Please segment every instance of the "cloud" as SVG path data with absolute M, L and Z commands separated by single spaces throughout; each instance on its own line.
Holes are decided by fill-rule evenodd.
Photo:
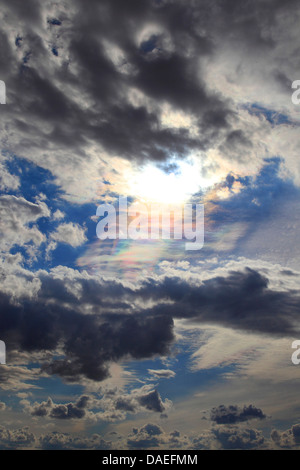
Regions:
M 162 401 L 156 389 L 153 391 L 143 396 L 139 397 L 139 401 L 142 406 L 146 407 L 146 409 L 162 413 L 165 409 L 163 405 Z
M 0 428 L 0 446 L 4 451 L 4 449 L 25 448 L 33 444 L 35 440 L 34 434 L 30 432 L 28 427 L 13 430 L 5 429 L 2 425 Z
M 49 374 L 57 374 L 68 380 L 75 381 L 84 376 L 92 380 L 104 380 L 109 374 L 108 370 L 110 362 L 129 356 L 135 358 L 151 357 L 157 354 L 166 354 L 173 339 L 173 321 L 167 317 L 159 316 L 124 315 L 121 317 L 117 316 L 109 321 L 102 319 L 96 315 L 82 315 L 67 308 L 49 303 L 47 306 L 37 303 L 26 308 L 10 305 L 6 298 L 2 295 L 1 304 L 6 307 L 7 317 L 2 319 L 1 324 L 2 336 L 6 338 L 7 348 L 21 347 L 22 350 L 29 351 L 54 350 L 63 340 L 63 348 L 65 352 L 65 357 L 44 364 L 42 369 Z M 13 331 L 20 332 L 15 337 Z M 132 340 L 131 334 L 136 340 Z
M 32 406 L 26 406 L 32 416 L 42 417 L 47 416 L 51 418 L 64 420 L 73 419 L 81 419 L 85 417 L 89 398 L 88 396 L 82 396 L 76 403 L 58 404 L 53 403 L 52 399 L 50 398 L 45 402 L 38 404 L 37 403 Z
M 296 424 L 292 426 L 291 427 L 291 428 L 285 431 L 280 431 L 276 429 L 273 429 L 271 433 L 271 438 L 274 443 L 275 443 L 277 447 L 289 449 L 287 448 L 295 448 L 295 447 L 299 448 L 300 444 L 300 424 Z
M 65 214 L 61 211 L 59 209 L 57 210 L 53 213 L 53 219 L 56 220 L 63 219 L 65 216 Z
M 5 391 L 17 391 L 22 390 L 22 391 L 37 388 L 37 382 L 40 378 L 39 371 L 38 369 L 28 369 L 25 364 L 29 362 L 30 358 L 20 352 L 19 356 L 21 356 L 23 364 L 21 365 L 9 364 L 11 365 L 1 365 L 0 374 L 1 385 L 1 389 Z M 7 356 L 12 359 L 12 356 Z
M 294 320 L 299 316 L 299 302 L 298 293 L 293 291 L 285 292 L 268 289 L 269 280 L 258 272 L 247 267 L 244 272 L 230 272 L 228 277 L 216 277 L 206 281 L 198 288 L 191 288 L 190 294 L 187 294 L 188 289 L 183 295 L 175 291 L 169 296 L 177 299 L 176 307 L 184 300 L 194 311 L 186 309 L 186 318 L 193 318 L 199 321 L 210 323 L 217 323 L 246 331 L 252 331 L 277 335 L 290 335 L 296 333 Z M 175 280 L 173 288 L 177 284 Z
M 1 240 L 1 249 L 7 251 L 16 244 L 22 246 L 32 243 L 33 245 L 38 246 L 45 241 L 45 236 L 37 227 L 34 223 L 41 218 L 50 216 L 50 211 L 44 202 L 34 203 L 28 201 L 23 197 L 18 197 L 11 195 L 2 195 L 0 198 L 0 210 L 1 220 L 0 224 Z M 33 227 L 29 226 L 30 223 Z
M 24 408 L 24 412 L 28 413 L 32 416 L 38 418 L 61 420 L 84 420 L 88 422 L 95 422 L 102 421 L 111 422 L 124 420 L 128 414 L 146 413 L 161 413 L 170 408 L 173 403 L 166 398 L 164 402 L 157 390 L 153 389 L 151 385 L 147 385 L 138 389 L 134 389 L 129 392 L 116 388 L 105 388 L 99 394 L 83 395 L 74 402 L 60 403 L 56 403 L 49 397 L 46 401 L 30 403 L 29 399 L 23 399 L 21 403 Z
M 93 407 L 103 409 L 103 416 L 101 412 L 97 413 L 97 418 L 112 421 L 116 419 L 124 419 L 127 413 L 136 414 L 142 412 L 162 413 L 170 409 L 172 405 L 171 401 L 167 399 L 163 400 L 162 399 L 158 391 L 150 384 L 137 389 L 134 389 L 126 393 L 124 391 L 116 389 L 111 389 L 103 390 L 103 396 L 99 401 L 92 400 Z
M 183 0 L 102 0 L 55 2 L 3 0 L 0 10 L 1 30 L 0 70 L 7 89 L 7 104 L 1 107 L 0 139 L 2 154 L 0 170 L 0 230 L 0 279 L 1 339 L 6 341 L 8 365 L 0 367 L 1 387 L 6 391 L 33 390 L 51 375 L 59 376 L 64 382 L 86 384 L 94 390 L 109 378 L 111 369 L 135 361 L 177 354 L 174 343 L 183 339 L 179 326 L 218 332 L 208 338 L 203 331 L 196 348 L 189 350 L 198 369 L 234 365 L 234 374 L 277 381 L 292 379 L 295 373 L 292 365 L 283 366 L 290 357 L 290 339 L 299 336 L 299 273 L 287 269 L 297 265 L 297 220 L 300 177 L 299 154 L 299 109 L 291 104 L 291 82 L 297 78 L 300 9 L 298 0 L 285 2 L 264 0 L 249 2 L 199 0 L 187 6 Z M 208 207 L 208 241 L 198 258 L 166 264 L 144 274 L 136 261 L 138 279 L 133 283 L 126 277 L 130 269 L 120 254 L 111 265 L 99 247 L 90 246 L 89 254 L 96 268 L 98 257 L 110 266 L 111 277 L 103 278 L 101 269 L 95 275 L 61 266 L 51 269 L 58 256 L 48 257 L 61 242 L 68 258 L 67 246 L 81 248 L 91 236 L 88 213 L 86 227 L 82 215 L 86 202 L 112 198 L 129 191 L 129 179 L 154 164 L 167 174 L 179 171 L 182 158 L 195 163 L 195 174 L 201 187 L 195 202 L 205 194 Z M 108 390 L 72 399 L 42 395 L 23 406 L 36 426 L 84 426 L 89 420 L 114 422 L 136 414 L 165 415 L 172 403 L 160 395 L 158 384 L 131 390 Z M 269 444 L 260 431 L 249 428 L 250 419 L 266 417 L 256 406 L 222 406 L 212 409 L 213 428 L 197 438 L 200 448 L 259 448 Z M 11 430 L 2 428 L 0 441 L 4 448 L 36 446 L 42 448 L 110 448 L 111 443 L 97 435 L 90 437 L 44 431 L 34 436 L 29 429 Z M 136 429 L 122 440 L 130 448 L 188 447 L 191 441 L 177 430 L 168 433 L 155 424 L 140 425 Z M 243 253 L 247 246 L 252 255 L 282 260 L 282 267 L 246 260 L 207 267 L 206 253 Z M 272 432 L 272 446 L 298 445 L 298 425 L 290 426 L 290 430 Z M 159 368 L 157 361 L 146 364 L 142 383 L 175 377 L 175 371 Z M 123 264 L 126 278 L 116 274 Z M 11 412 L 0 403 L 4 415 Z M 163 381 L 164 387 L 172 385 L 174 381 Z
M 5 164 L 5 159 L 4 162 L 0 162 L 0 190 L 4 192 L 10 190 L 16 190 L 19 188 L 20 184 L 20 180 L 18 176 L 16 175 L 12 175 Z
M 167 369 L 160 369 L 158 370 L 148 369 L 149 374 L 154 377 L 159 378 L 165 378 L 167 379 L 175 377 L 176 373 L 174 371 Z
M 267 154 L 284 156 L 291 172 L 296 163 L 297 133 L 288 123 L 297 117 L 290 104 L 290 85 L 296 72 L 293 58 L 298 45 L 297 22 L 299 7 L 296 1 L 290 1 L 283 12 L 281 2 L 275 1 L 271 8 L 266 0 L 253 3 L 250 12 L 248 3 L 236 9 L 230 2 L 196 2 L 188 8 L 181 0 L 158 4 L 150 0 L 144 0 L 141 5 L 135 1 L 126 9 L 120 0 L 105 0 L 100 3 L 93 1 L 87 10 L 80 1 L 51 5 L 39 1 L 29 2 L 26 14 L 18 4 L 3 3 L 1 13 L 4 26 L 0 36 L 3 49 L 0 63 L 3 77 L 7 84 L 7 105 L 4 110 L 5 123 L 2 127 L 2 147 L 50 170 L 68 198 L 81 202 L 84 198 L 97 199 L 97 191 L 103 187 L 104 173 L 112 174 L 104 164 L 117 157 L 138 163 L 147 160 L 161 162 L 173 156 L 184 158 L 194 153 L 202 160 L 207 159 L 214 168 L 219 166 L 222 178 L 226 176 L 221 163 L 232 162 L 245 170 L 251 158 L 254 174 Z M 246 106 L 255 102 L 294 118 L 273 130 L 271 123 L 248 111 Z M 189 126 L 175 118 L 178 114 L 194 124 Z M 285 73 L 282 72 L 282 50 L 285 50 Z M 26 21 L 30 11 L 32 21 Z
M 69 223 L 65 223 L 58 226 L 55 231 L 51 233 L 50 238 L 56 242 L 68 244 L 75 248 L 84 244 L 87 240 L 85 233 L 85 229 L 84 229 L 77 224 L 71 222 Z M 59 214 L 60 218 L 62 216 Z
M 300 303 L 297 291 L 276 291 L 268 288 L 269 279 L 253 269 L 247 268 L 242 272 L 234 271 L 228 273 L 227 277 L 219 276 L 205 280 L 199 285 L 193 285 L 177 277 L 164 278 L 159 284 L 149 280 L 144 285 L 140 292 L 143 297 L 150 295 L 150 287 L 156 290 L 155 299 L 168 299 L 172 304 L 160 304 L 148 311 L 169 314 L 174 318 L 184 318 L 207 324 L 217 324 L 249 332 L 265 333 L 278 336 L 289 336 L 297 333 L 297 327 L 295 321 L 299 315 Z
M 212 429 L 212 433 L 224 449 L 239 449 L 243 450 L 257 448 L 261 447 L 264 443 L 265 439 L 261 431 L 254 429 L 249 428 L 227 427 L 218 427 Z
M 103 280 L 68 268 L 58 267 L 47 273 L 42 270 L 34 274 L 13 265 L 10 283 L 15 285 L 13 295 L 9 290 L 1 293 L 0 298 L 3 313 L 0 323 L 2 335 L 7 345 L 7 350 L 19 350 L 29 353 L 47 351 L 55 352 L 60 345 L 62 356 L 44 362 L 41 367 L 44 373 L 59 375 L 69 381 L 76 381 L 83 377 L 96 381 L 101 381 L 108 377 L 110 364 L 126 358 L 142 359 L 168 354 L 175 339 L 173 330 L 174 320 L 181 319 L 200 324 L 217 325 L 249 333 L 266 334 L 277 338 L 293 336 L 298 332 L 296 320 L 299 314 L 299 296 L 297 290 L 283 287 L 285 283 L 269 286 L 272 275 L 267 276 L 252 268 L 241 270 L 222 269 L 207 273 L 210 277 L 201 281 L 202 276 L 194 274 L 193 283 L 186 280 L 186 271 L 178 270 L 176 275 L 144 278 L 135 286 L 111 279 Z M 289 284 L 294 279 L 279 272 L 278 277 Z
M 86 437 L 70 434 L 68 433 L 54 432 L 42 435 L 38 440 L 40 446 L 43 450 L 47 450 L 82 449 L 88 449 L 107 450 L 111 449 L 111 441 L 105 441 L 99 434 L 94 434 L 90 437 Z
M 265 419 L 266 415 L 262 411 L 262 410 L 252 405 L 247 406 L 245 405 L 242 409 L 235 405 L 226 406 L 221 405 L 212 409 L 210 419 L 218 424 L 232 424 L 247 421 L 251 419 Z
M 131 433 L 128 437 L 126 443 L 129 449 L 146 449 L 153 448 L 178 449 L 189 448 L 190 442 L 187 436 L 182 435 L 179 431 L 175 430 L 168 433 L 164 431 L 161 427 L 156 424 L 148 423 L 138 429 L 134 428 Z

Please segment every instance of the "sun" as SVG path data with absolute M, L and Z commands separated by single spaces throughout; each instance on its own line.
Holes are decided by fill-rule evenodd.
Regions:
M 180 161 L 176 163 L 176 170 L 172 172 L 166 172 L 153 164 L 148 164 L 130 178 L 129 183 L 130 194 L 135 197 L 146 202 L 152 203 L 169 204 L 183 204 L 189 200 L 191 196 L 209 185 L 209 182 L 204 179 L 201 173 L 201 167 L 195 162 L 186 162 Z

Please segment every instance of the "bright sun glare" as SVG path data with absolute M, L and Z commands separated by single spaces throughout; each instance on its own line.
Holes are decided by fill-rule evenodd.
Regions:
M 194 194 L 201 189 L 208 187 L 212 183 L 205 179 L 202 175 L 201 169 L 197 163 L 180 162 L 176 164 L 176 172 L 167 173 L 152 164 L 148 164 L 138 173 L 131 178 L 129 183 L 131 194 L 136 197 L 146 202 L 151 202 L 165 204 L 183 204 Z

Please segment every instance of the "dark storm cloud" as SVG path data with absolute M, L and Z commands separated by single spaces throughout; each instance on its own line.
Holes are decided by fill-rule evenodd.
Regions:
M 247 421 L 251 419 L 265 419 L 266 415 L 262 411 L 262 410 L 252 405 L 246 406 L 246 405 L 242 408 L 235 405 L 226 406 L 222 405 L 216 407 L 211 410 L 211 414 L 210 419 L 218 424 L 235 424 L 235 423 Z
M 41 4 L 39 0 L 29 0 L 25 3 L 21 0 L 3 0 L 2 5 L 8 7 L 7 19 L 10 19 L 11 15 L 15 16 L 18 19 L 23 19 L 30 22 L 32 24 L 38 23 L 42 20 L 41 13 Z
M 65 357 L 43 365 L 43 370 L 51 374 L 58 374 L 70 380 L 78 380 L 82 375 L 94 380 L 103 380 L 109 376 L 108 368 L 109 362 L 130 356 L 136 359 L 166 354 L 174 338 L 173 333 L 173 321 L 169 316 L 128 315 L 115 316 L 106 320 L 96 315 L 83 315 L 70 309 L 61 306 L 55 302 L 55 297 L 47 306 L 42 302 L 31 302 L 24 301 L 22 305 L 12 305 L 6 295 L 2 294 L 0 300 L 1 309 L 0 330 L 5 338 L 8 350 L 16 348 L 29 352 L 45 350 L 55 350 L 60 342 L 63 342 Z M 149 405 L 158 406 L 158 402 L 149 400 Z
M 214 277 L 197 284 L 192 284 L 179 277 L 165 277 L 159 280 L 150 278 L 143 282 L 134 290 L 115 281 L 102 282 L 84 279 L 77 273 L 76 278 L 55 279 L 43 272 L 40 277 L 41 287 L 33 298 L 20 297 L 17 302 L 7 294 L 2 293 L 0 297 L 1 316 L 0 321 L 0 331 L 7 345 L 7 353 L 9 362 L 9 351 L 16 349 L 28 352 L 55 351 L 61 344 L 64 356 L 43 364 L 42 370 L 50 374 L 57 374 L 71 381 L 75 381 L 84 376 L 97 381 L 107 378 L 109 374 L 109 363 L 128 357 L 139 359 L 168 354 L 174 341 L 173 320 L 177 318 L 190 320 L 194 322 L 216 324 L 244 331 L 279 336 L 294 336 L 300 331 L 297 326 L 300 312 L 299 292 L 293 291 L 278 291 L 270 289 L 268 279 L 255 270 L 247 268 L 243 271 L 232 271 L 225 277 Z M 163 406 L 157 392 L 140 397 L 139 404 L 151 410 L 162 412 Z M 141 309 L 139 305 L 149 301 L 154 302 L 154 307 Z M 118 402 L 119 408 L 130 406 L 130 403 Z M 81 286 L 80 290 L 72 292 L 71 286 Z M 118 307 L 114 310 L 115 298 Z M 86 309 L 94 314 L 84 313 Z
M 278 335 L 286 335 L 295 334 L 297 330 L 297 324 L 300 312 L 300 301 L 299 292 L 290 290 L 284 291 L 270 289 L 268 277 L 251 268 L 247 268 L 242 271 L 229 271 L 227 276 L 217 276 L 194 285 L 179 276 L 166 276 L 158 280 L 150 278 L 144 281 L 134 290 L 115 281 L 106 281 L 101 283 L 92 279 L 75 279 L 81 286 L 81 305 L 92 305 L 95 311 L 108 321 L 122 326 L 125 335 L 130 333 L 130 328 L 136 331 L 138 320 L 142 322 L 147 321 L 148 317 L 157 321 L 156 332 L 158 345 L 162 339 L 159 330 L 159 326 L 163 327 L 165 321 L 167 329 L 171 318 L 182 318 L 191 319 L 201 322 L 210 322 L 245 330 Z M 77 309 L 78 299 L 72 292 L 67 281 L 55 280 L 49 275 L 43 278 L 43 287 L 39 294 L 41 301 L 46 302 L 53 295 L 61 301 L 69 303 L 71 308 Z M 144 302 L 150 300 L 155 302 L 154 307 L 143 310 L 143 315 L 129 315 L 131 311 L 130 302 Z M 143 347 L 135 345 L 135 336 L 132 335 L 131 351 L 141 348 L 150 352 L 152 346 L 146 338 L 146 331 Z M 107 311 L 114 308 L 115 303 L 121 307 L 118 314 L 105 316 Z M 126 310 L 128 315 L 123 317 Z
M 83 149 L 88 139 L 103 145 L 108 151 L 129 158 L 148 158 L 158 160 L 166 159 L 171 154 L 182 156 L 191 148 L 203 148 L 206 139 L 191 138 L 185 130 L 172 131 L 160 128 L 158 108 L 149 113 L 143 105 L 135 107 L 127 100 L 128 87 L 135 87 L 155 100 L 163 100 L 182 110 L 190 110 L 202 119 L 206 126 L 216 128 L 226 126 L 226 107 L 220 99 L 207 92 L 204 85 L 197 77 L 197 61 L 181 54 L 181 42 L 177 36 L 183 32 L 188 46 L 192 42 L 199 46 L 198 54 L 206 54 L 210 48 L 208 38 L 197 38 L 189 29 L 193 15 L 186 15 L 185 7 L 178 5 L 164 13 L 155 9 L 151 1 L 132 2 L 125 4 L 117 1 L 109 2 L 104 0 L 100 2 L 91 2 L 88 8 L 80 1 L 71 7 L 71 23 L 66 28 L 67 41 L 62 45 L 68 58 L 52 72 L 48 50 L 41 38 L 26 25 L 26 33 L 17 48 L 23 51 L 23 65 L 19 64 L 20 74 L 4 77 L 8 83 L 10 108 L 5 110 L 9 114 L 18 110 L 19 117 L 13 126 L 22 132 L 22 124 L 26 122 L 28 138 L 24 142 L 24 147 L 32 145 L 37 138 L 44 140 L 49 149 L 49 139 L 30 121 L 37 119 L 46 126 L 52 126 L 50 137 L 51 145 L 76 149 L 76 153 Z M 171 36 L 171 40 L 178 49 L 149 61 L 146 53 L 140 50 L 135 38 L 138 31 L 151 19 Z M 122 74 L 111 61 L 102 44 L 103 38 L 111 45 L 117 44 L 123 50 L 128 62 L 135 72 L 131 74 Z M 10 70 L 18 68 L 18 61 L 3 32 L 4 53 L 3 64 L 11 64 Z M 65 93 L 65 86 L 72 86 L 78 95 L 89 96 L 91 106 L 84 109 Z M 12 4 L 13 15 L 22 15 L 22 4 Z M 220 123 L 214 122 L 213 113 L 223 117 Z M 40 17 L 39 25 L 44 28 L 44 17 Z M 186 24 L 179 19 L 182 14 L 186 17 Z M 64 28 L 63 22 L 59 27 L 63 36 Z M 37 12 L 35 22 L 39 19 Z
M 173 322 L 171 318 L 162 316 L 144 317 L 143 315 L 131 316 L 123 315 L 119 318 L 115 318 L 100 324 L 93 316 L 89 321 L 85 316 L 76 319 L 69 318 L 65 329 L 73 330 L 71 334 L 67 332 L 65 346 L 66 358 L 44 365 L 43 370 L 51 374 L 61 375 L 71 380 L 76 380 L 81 374 L 93 380 L 103 380 L 109 376 L 108 365 L 110 361 L 116 361 L 128 356 L 138 359 L 166 354 L 174 338 L 173 333 Z M 73 321 L 73 327 L 69 328 L 69 322 Z
M 199 286 L 193 286 L 188 282 L 178 278 L 166 278 L 159 284 L 149 281 L 148 286 L 141 289 L 141 294 L 147 297 L 153 295 L 153 299 L 167 299 L 173 301 L 171 305 L 159 305 L 150 310 L 151 313 L 169 314 L 174 318 L 184 318 L 203 323 L 217 324 L 250 332 L 273 334 L 277 336 L 288 336 L 297 334 L 299 330 L 298 325 L 300 310 L 300 299 L 298 291 L 276 291 L 268 288 L 269 280 L 253 269 L 246 268 L 244 272 L 233 271 L 226 277 L 216 277 L 205 281 Z
M 100 144 L 109 152 L 132 159 L 145 159 L 163 160 L 174 154 L 184 157 L 190 150 L 207 148 L 220 131 L 228 133 L 225 146 L 229 152 L 229 148 L 252 145 L 240 129 L 232 129 L 228 119 L 233 113 L 227 100 L 211 91 L 201 76 L 201 59 L 213 56 L 215 49 L 223 36 L 234 43 L 244 44 L 249 53 L 259 48 L 268 51 L 274 47 L 275 39 L 268 36 L 268 26 L 276 24 L 276 14 L 282 10 L 282 4 L 276 0 L 271 7 L 267 1 L 239 4 L 229 1 L 201 1 L 188 4 L 179 0 L 157 5 L 153 0 L 128 1 L 112 0 L 90 1 L 88 7 L 84 1 L 70 2 L 66 11 L 59 10 L 56 15 L 40 2 L 32 0 L 26 3 L 14 0 L 3 4 L 8 27 L 2 32 L 0 64 L 8 87 L 8 105 L 3 112 L 12 119 L 11 127 L 21 132 L 23 149 L 36 148 L 73 150 L 81 158 L 87 158 L 84 151 L 88 142 Z M 197 119 L 200 132 L 199 137 L 193 137 L 184 129 L 163 129 L 159 123 L 159 104 L 167 102 L 176 109 L 191 113 Z M 137 89 L 153 100 L 153 110 L 149 111 L 143 104 L 134 107 L 128 98 L 128 89 Z M 115 65 L 111 59 L 112 53 L 105 50 L 103 39 L 110 46 L 119 46 L 125 56 Z M 142 38 L 139 43 L 138 36 L 146 25 L 152 24 L 160 30 Z M 8 39 L 8 28 L 16 24 L 20 31 L 14 40 L 16 51 Z M 298 3 L 291 1 L 285 3 L 284 8 L 291 13 Z M 89 106 L 82 106 L 75 97 L 88 98 Z M 48 36 L 46 41 L 37 31 L 44 31 Z M 59 56 L 53 58 L 53 50 Z

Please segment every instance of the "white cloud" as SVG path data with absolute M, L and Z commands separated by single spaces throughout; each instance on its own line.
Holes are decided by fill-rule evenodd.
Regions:
M 2 237 L 1 236 L 0 246 L 2 250 L 9 250 L 12 246 L 17 245 L 23 246 L 26 244 L 31 243 L 36 246 L 38 246 L 45 241 L 45 235 L 33 224 L 41 217 L 50 217 L 50 212 L 47 206 L 44 202 L 34 203 L 28 201 L 22 197 L 18 197 L 10 195 L 4 195 L 0 197 L 0 230 Z M 32 226 L 27 226 L 32 223 Z
M 52 232 L 50 236 L 52 240 L 62 243 L 68 244 L 75 248 L 84 244 L 87 240 L 85 233 L 85 229 L 84 229 L 77 224 L 71 222 L 69 223 L 65 223 L 58 226 L 55 232 Z

